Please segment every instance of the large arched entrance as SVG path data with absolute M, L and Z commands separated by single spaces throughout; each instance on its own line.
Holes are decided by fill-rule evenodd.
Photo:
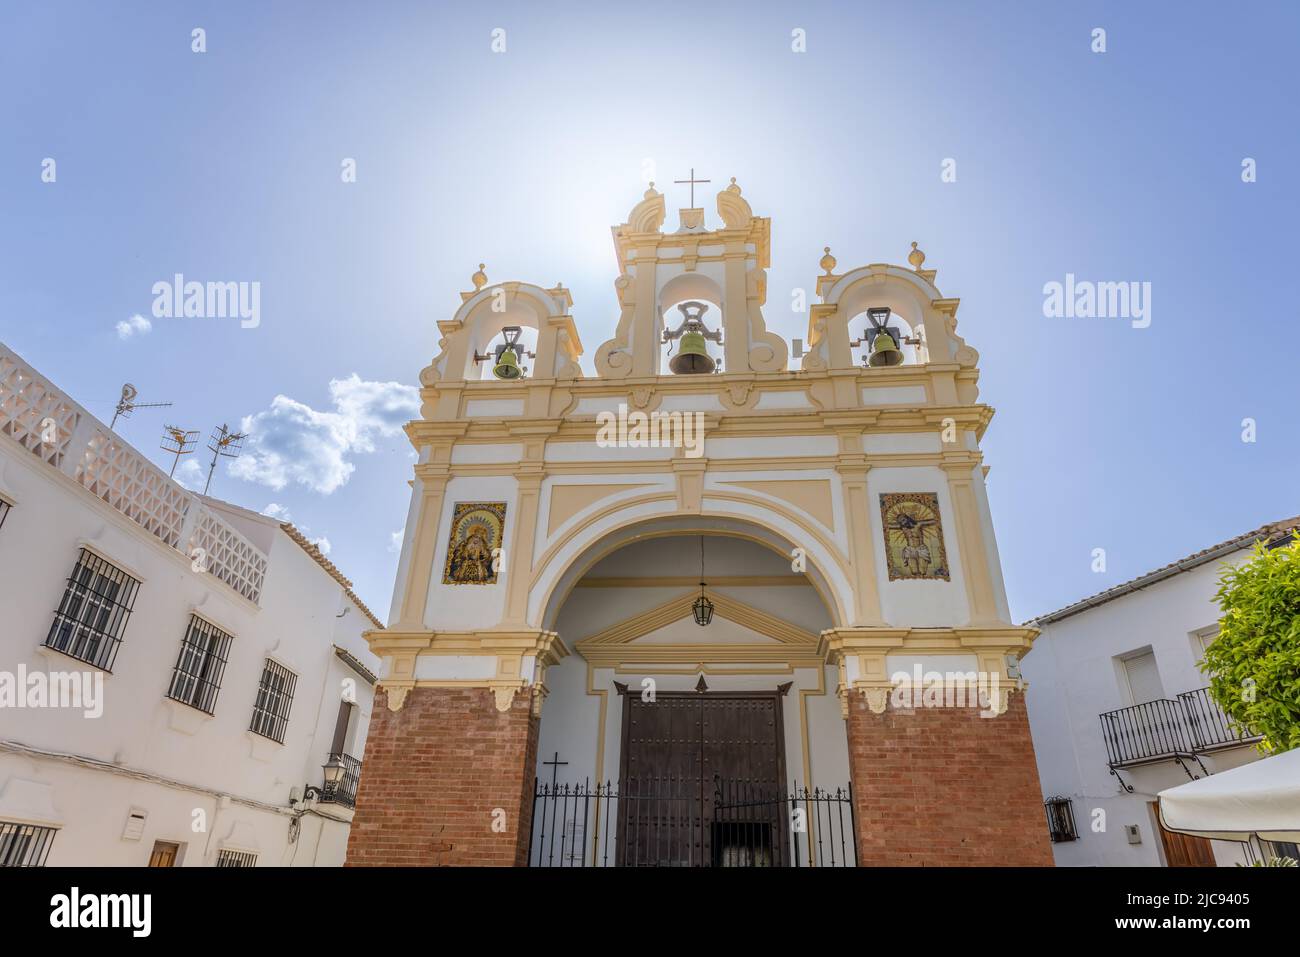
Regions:
M 546 621 L 571 653 L 545 671 L 546 695 L 539 728 L 530 863 L 536 866 L 796 866 L 853 864 L 854 858 L 846 730 L 820 633 L 838 623 L 830 583 L 818 568 L 790 553 L 791 545 L 760 525 L 720 516 L 676 516 L 622 528 L 593 543 L 574 560 L 546 603 Z

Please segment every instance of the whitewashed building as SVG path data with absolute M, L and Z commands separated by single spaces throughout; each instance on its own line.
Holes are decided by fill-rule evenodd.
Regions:
M 1256 540 L 1285 544 L 1300 518 L 1264 526 L 1029 622 L 1042 632 L 1021 663 L 1021 674 L 1032 691 L 1026 698 L 1055 860 L 1060 866 L 1229 866 L 1249 862 L 1245 845 L 1169 833 L 1160 827 L 1156 805 L 1158 791 L 1262 758 L 1254 737 L 1241 737 L 1207 694 L 1208 677 L 1198 668 L 1206 647 L 1217 635 L 1219 609 L 1214 597 L 1223 567 L 1246 561 Z M 1294 846 L 1273 850 L 1295 856 Z
M 379 665 L 360 635 L 381 626 L 336 567 L 291 525 L 184 489 L 6 347 L 0 349 L 0 866 L 320 866 L 342 864 Z

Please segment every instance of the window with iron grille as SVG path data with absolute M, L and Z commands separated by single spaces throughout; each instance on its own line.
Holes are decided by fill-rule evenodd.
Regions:
M 44 867 L 57 828 L 0 821 L 0 867 Z
M 216 867 L 256 867 L 257 853 L 221 849 L 218 856 Z
M 233 637 L 196 615 L 191 618 L 189 627 L 183 640 L 168 692 L 170 698 L 210 714 L 214 713 L 215 705 Z
M 1070 799 L 1062 797 L 1053 797 L 1044 802 L 1052 843 L 1059 843 L 1077 840 L 1078 836 Z
M 87 549 L 83 549 L 74 568 L 44 644 L 48 647 L 93 665 L 104 671 L 111 672 L 140 582 Z
M 297 677 L 272 659 L 267 659 L 264 666 L 250 728 L 253 732 L 271 739 L 279 743 L 283 742 Z

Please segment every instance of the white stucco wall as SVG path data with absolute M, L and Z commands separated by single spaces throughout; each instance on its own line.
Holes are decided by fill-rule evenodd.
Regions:
M 1044 796 L 1071 797 L 1080 840 L 1052 845 L 1057 863 L 1064 866 L 1158 866 L 1164 862 L 1160 839 L 1149 805 L 1159 791 L 1190 780 L 1172 760 L 1119 771 L 1135 792 L 1126 794 L 1109 771 L 1099 715 L 1132 705 L 1118 659 L 1147 647 L 1153 652 L 1165 697 L 1205 687 L 1209 679 L 1196 668 L 1200 653 L 1199 632 L 1214 626 L 1220 614 L 1213 598 L 1222 564 L 1211 562 L 1046 626 L 1020 665 L 1029 687 L 1026 700 Z M 1257 759 L 1259 755 L 1248 745 L 1201 758 L 1211 773 Z M 1215 858 L 1222 867 L 1244 861 L 1239 845 L 1214 841 Z M 1124 829 L 1129 823 L 1140 826 L 1141 844 L 1129 844 Z M 1105 831 L 1092 829 L 1096 810 L 1104 811 Z M 1238 563 L 1249 553 L 1237 552 L 1231 560 Z M 1200 775 L 1194 761 L 1189 766 Z
M 20 822 L 59 826 L 48 860 L 49 865 L 135 865 L 147 862 L 155 839 L 184 844 L 184 866 L 211 865 L 223 843 L 259 852 L 258 864 L 341 864 L 350 811 L 324 804 L 319 812 L 340 818 L 330 822 L 308 812 L 297 844 L 288 843 L 290 790 L 308 783 L 319 785 L 332 741 L 344 681 L 353 680 L 358 711 L 349 740 L 350 754 L 362 759 L 374 689 L 334 653 L 334 645 L 344 647 L 374 673 L 380 667 L 360 633 L 374 626 L 337 583 L 272 520 L 208 501 L 252 540 L 269 543 L 269 562 L 259 605 L 243 598 L 98 498 L 6 437 L 0 435 L 0 492 L 15 502 L 0 532 L 0 672 L 93 672 L 88 664 L 42 646 L 83 543 L 141 581 L 111 674 L 103 675 L 103 716 L 87 717 L 81 709 L 0 709 L 0 820 L 15 820 L 5 794 L 42 793 L 38 816 Z M 196 613 L 234 636 L 212 717 L 165 697 L 191 615 Z M 248 732 L 265 658 L 273 657 L 298 675 L 284 744 Z M 140 840 L 122 840 L 122 830 L 133 806 L 148 812 Z M 206 829 L 195 831 L 195 810 L 202 812 Z

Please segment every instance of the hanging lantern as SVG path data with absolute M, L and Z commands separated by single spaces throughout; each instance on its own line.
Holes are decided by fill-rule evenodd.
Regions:
M 714 604 L 704 595 L 704 587 L 705 583 L 701 582 L 701 594 L 693 604 L 693 614 L 697 625 L 706 626 L 710 624 L 714 613 Z
M 701 567 L 700 596 L 693 602 L 692 609 L 696 624 L 703 627 L 709 625 L 714 613 L 714 605 L 705 595 L 706 582 L 704 580 L 704 539 L 701 535 L 700 542 Z

